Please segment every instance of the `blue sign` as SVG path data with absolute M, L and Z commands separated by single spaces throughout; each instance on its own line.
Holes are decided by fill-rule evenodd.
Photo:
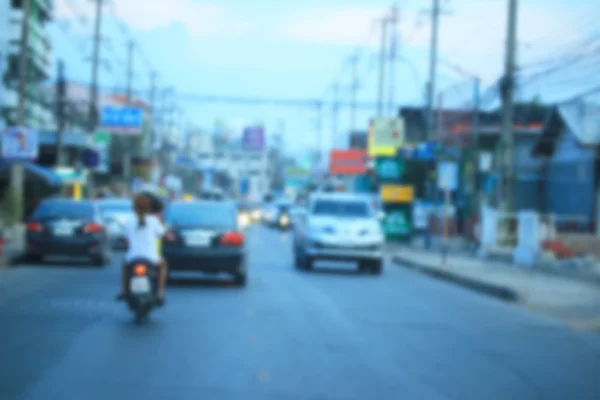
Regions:
M 90 149 L 85 149 L 82 155 L 82 162 L 85 168 L 95 168 L 99 165 L 100 159 L 100 157 L 97 151 Z
M 143 112 L 141 108 L 127 107 L 113 107 L 109 106 L 102 109 L 100 117 L 100 123 L 101 127 L 114 133 L 131 133 L 136 134 L 141 133 L 143 125 Z

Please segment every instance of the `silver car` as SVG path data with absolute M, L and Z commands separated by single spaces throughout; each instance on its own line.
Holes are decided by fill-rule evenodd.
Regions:
M 107 199 L 98 200 L 98 204 L 102 217 L 106 224 L 112 248 L 116 250 L 122 250 L 126 248 L 126 242 L 123 230 L 124 223 L 130 218 L 134 218 L 134 212 L 132 202 L 132 200 L 123 198 L 111 198 Z
M 310 198 L 308 207 L 304 216 L 296 216 L 296 223 L 294 233 L 294 253 L 296 265 L 303 269 L 311 269 L 315 261 L 324 260 L 356 261 L 362 271 L 368 270 L 376 274 L 380 274 L 382 269 L 385 240 L 380 221 L 381 215 L 374 209 L 371 199 L 365 196 L 349 193 L 317 193 Z

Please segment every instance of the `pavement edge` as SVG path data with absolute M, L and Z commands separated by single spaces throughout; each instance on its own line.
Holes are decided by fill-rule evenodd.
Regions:
M 518 302 L 521 298 L 518 292 L 510 287 L 498 285 L 467 277 L 462 275 L 446 271 L 417 262 L 410 258 L 396 255 L 392 257 L 392 262 L 397 265 L 421 272 L 437 279 L 446 281 L 498 299 L 509 302 Z

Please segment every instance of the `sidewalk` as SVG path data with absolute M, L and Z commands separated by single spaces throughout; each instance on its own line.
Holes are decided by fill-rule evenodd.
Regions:
M 12 266 L 22 258 L 25 252 L 25 230 L 24 226 L 20 225 L 15 228 L 4 230 L 5 240 L 2 250 L 2 254 L 0 257 L 0 269 Z
M 482 260 L 478 258 L 455 254 L 447 254 L 445 263 L 442 262 L 442 254 L 438 251 L 428 251 L 405 247 L 396 247 L 392 253 L 392 260 L 398 265 L 414 269 L 432 276 L 508 301 L 516 302 L 529 309 L 551 315 L 562 320 L 572 327 L 600 331 L 600 285 L 548 274 L 534 269 L 523 269 L 504 262 Z

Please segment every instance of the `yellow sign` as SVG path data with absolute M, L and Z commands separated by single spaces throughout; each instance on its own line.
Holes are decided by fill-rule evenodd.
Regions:
M 388 203 L 409 203 L 413 201 L 414 197 L 414 191 L 413 186 L 403 185 L 383 185 L 380 190 L 380 196 L 382 201 Z
M 368 147 L 368 154 L 370 157 L 385 156 L 392 156 L 396 155 L 397 149 L 404 145 L 405 135 L 405 124 L 403 118 L 398 118 L 394 119 L 375 119 L 369 128 Z

